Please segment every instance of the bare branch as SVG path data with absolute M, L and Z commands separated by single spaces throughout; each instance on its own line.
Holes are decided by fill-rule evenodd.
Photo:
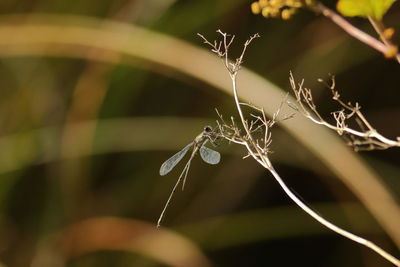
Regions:
M 341 136 L 346 135 L 348 142 L 355 150 L 381 150 L 393 147 L 400 147 L 399 137 L 394 140 L 387 138 L 382 135 L 375 129 L 372 126 L 361 112 L 361 107 L 357 102 L 354 104 L 342 100 L 340 95 L 336 88 L 335 80 L 333 76 L 331 76 L 331 85 L 320 79 L 318 81 L 325 85 L 331 92 L 333 100 L 338 103 L 341 109 L 331 113 L 336 123 L 336 126 L 324 120 L 317 110 L 316 104 L 314 103 L 311 90 L 303 86 L 304 80 L 296 86 L 296 84 L 292 73 L 290 73 L 290 83 L 296 98 L 298 106 L 297 109 L 306 117 L 318 124 L 323 125 L 335 131 Z M 358 125 L 358 129 L 355 129 L 348 126 L 352 119 Z

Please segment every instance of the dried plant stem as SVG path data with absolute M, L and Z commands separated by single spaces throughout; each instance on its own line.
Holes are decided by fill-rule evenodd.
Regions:
M 313 218 L 326 227 L 331 230 L 351 240 L 367 247 L 371 249 L 395 265 L 400 267 L 400 260 L 399 260 L 372 242 L 368 240 L 356 235 L 341 228 L 330 222 L 314 211 L 310 208 L 297 197 L 288 187 L 273 167 L 267 155 L 260 155 L 260 153 L 256 154 L 253 152 L 252 147 L 258 150 L 257 146 L 251 146 L 246 142 L 246 147 L 252 157 L 271 173 L 275 179 L 279 184 L 289 198 L 304 211 Z M 242 110 L 240 106 L 237 92 L 236 81 L 236 74 L 232 77 L 231 75 L 234 93 L 234 97 L 237 109 L 241 118 L 242 124 L 247 133 L 250 137 L 251 143 L 256 143 L 251 136 L 250 132 L 244 119 Z
M 368 34 L 362 31 L 348 22 L 341 16 L 321 3 L 319 2 L 312 6 L 312 9 L 316 11 L 321 13 L 332 21 L 353 37 L 366 44 L 376 50 L 380 52 L 386 56 L 390 56 L 393 51 L 393 45 L 388 45 L 382 42 Z M 395 54 L 396 59 L 400 62 L 400 54 Z
M 336 122 L 336 125 L 327 122 L 320 114 L 317 109 L 317 106 L 314 102 L 312 92 L 309 88 L 304 87 L 304 80 L 298 83 L 297 84 L 291 72 L 290 75 L 290 83 L 298 104 L 298 107 L 293 107 L 310 120 L 315 123 L 336 131 L 340 135 L 345 135 L 349 140 L 349 145 L 353 147 L 354 150 L 381 150 L 396 147 L 400 147 L 400 137 L 397 137 L 396 140 L 389 139 L 381 134 L 370 124 L 361 111 L 361 107 L 358 103 L 344 102 L 341 98 L 340 94 L 335 87 L 335 80 L 332 75 L 332 83 L 329 85 L 320 79 L 319 81 L 325 84 L 326 87 L 331 91 L 333 100 L 338 103 L 341 109 L 337 111 L 332 112 L 333 117 Z M 359 130 L 348 127 L 348 122 L 353 119 L 358 125 Z
M 343 229 L 330 222 L 310 208 L 295 195 L 288 187 L 280 176 L 273 167 L 267 155 L 255 154 L 251 148 L 254 147 L 257 149 L 257 146 L 251 146 L 247 142 L 245 145 L 251 156 L 272 174 L 275 179 L 284 191 L 289 198 L 305 212 L 317 221 L 329 229 L 351 240 L 367 247 L 374 251 L 390 262 L 396 266 L 400 266 L 400 260 L 399 260 L 372 242 L 354 234 Z M 251 135 L 246 122 L 243 115 L 238 96 L 236 82 L 236 74 L 231 75 L 232 82 L 232 86 L 234 93 L 234 98 L 237 110 L 239 114 L 241 119 L 242 125 L 246 131 L 248 136 L 250 137 L 251 143 L 255 143 L 255 142 Z
M 251 132 L 248 126 L 248 124 L 244 117 L 243 113 L 239 100 L 237 90 L 237 84 L 236 80 L 237 72 L 232 75 L 231 74 L 232 85 L 234 96 L 235 104 L 241 120 L 243 128 L 245 129 L 247 136 L 248 142 L 243 142 L 246 147 L 250 155 L 260 164 L 267 169 L 273 168 L 272 167 L 272 165 L 268 157 L 261 155 L 266 155 L 266 151 L 263 151 L 265 150 L 259 148 L 256 141 L 252 138 Z
M 199 34 L 206 44 L 212 46 L 212 51 L 222 59 L 230 75 L 232 86 L 235 105 L 240 117 L 242 127 L 246 132 L 242 136 L 240 129 L 236 126 L 233 117 L 231 126 L 227 124 L 220 114 L 221 123 L 217 121 L 220 131 L 220 136 L 225 139 L 232 142 L 243 145 L 247 148 L 249 155 L 253 157 L 256 161 L 270 172 L 289 198 L 305 212 L 317 221 L 329 229 L 351 240 L 369 248 L 396 266 L 400 266 L 400 260 L 399 260 L 372 242 L 345 230 L 328 221 L 309 207 L 303 202 L 292 192 L 272 166 L 268 156 L 268 148 L 270 141 L 269 129 L 275 122 L 279 109 L 271 121 L 266 121 L 264 111 L 249 104 L 254 110 L 261 111 L 263 117 L 252 115 L 252 117 L 257 117 L 256 121 L 261 121 L 265 129 L 265 137 L 261 141 L 265 145 L 260 147 L 260 141 L 253 135 L 255 131 L 252 127 L 256 123 L 253 121 L 248 121 L 244 116 L 241 103 L 238 96 L 237 81 L 237 74 L 244 57 L 244 52 L 250 43 L 257 35 L 252 36 L 245 44 L 242 53 L 235 63 L 230 62 L 228 56 L 228 51 L 234 37 L 231 36 L 218 30 L 217 32 L 222 35 L 223 42 L 217 42 L 211 43 L 203 36 Z
M 400 261 L 396 258 L 372 242 L 345 230 L 341 228 L 330 222 L 318 214 L 301 201 L 287 186 L 272 166 L 269 170 L 289 198 L 293 201 L 304 211 L 320 223 L 329 229 L 351 240 L 367 247 L 374 251 L 395 265 L 400 267 Z
M 307 116 L 310 120 L 317 124 L 325 126 L 329 128 L 338 132 L 341 131 L 341 132 L 345 132 L 354 136 L 360 137 L 364 138 L 369 139 L 370 144 L 383 147 L 379 149 L 385 149 L 391 147 L 400 147 L 400 141 L 395 141 L 387 138 L 381 135 L 381 134 L 371 127 L 369 131 L 363 132 L 355 130 L 346 126 L 342 127 L 337 127 L 325 121 L 321 121 L 312 117 L 313 116 Z M 378 142 L 373 142 L 374 137 Z M 370 149 L 368 150 L 373 150 L 374 148 Z

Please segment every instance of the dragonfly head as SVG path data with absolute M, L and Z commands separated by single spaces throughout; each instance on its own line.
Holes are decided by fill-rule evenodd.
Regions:
M 211 126 L 205 126 L 203 130 L 204 130 L 205 133 L 211 133 L 213 129 L 212 128 Z

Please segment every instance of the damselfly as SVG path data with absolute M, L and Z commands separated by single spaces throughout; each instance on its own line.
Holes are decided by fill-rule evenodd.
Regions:
M 160 175 L 163 176 L 170 172 L 182 159 L 191 148 L 193 149 L 190 157 L 171 192 L 157 223 L 157 227 L 159 227 L 162 219 L 175 191 L 183 178 L 182 186 L 182 190 L 184 189 L 187 177 L 191 162 L 195 155 L 199 152 L 201 157 L 206 163 L 213 164 L 218 164 L 220 160 L 220 153 L 209 148 L 204 145 L 209 142 L 215 145 L 214 142 L 217 137 L 211 126 L 207 126 L 203 128 L 203 132 L 196 137 L 193 141 L 187 145 L 181 150 L 164 162 L 161 166 L 160 171 Z

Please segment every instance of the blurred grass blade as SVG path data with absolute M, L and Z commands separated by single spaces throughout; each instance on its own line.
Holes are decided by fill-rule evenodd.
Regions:
M 33 261 L 33 267 L 54 266 L 49 264 L 49 257 L 62 257 L 58 261 L 64 261 L 90 253 L 102 250 L 119 250 L 142 254 L 168 266 L 181 267 L 191 266 L 198 267 L 207 267 L 212 265 L 204 254 L 190 240 L 179 234 L 162 228 L 157 228 L 152 224 L 137 220 L 112 217 L 98 217 L 77 222 L 63 229 L 50 238 L 35 257 Z M 57 261 L 55 258 L 51 263 Z
M 119 59 L 111 57 L 96 58 L 87 53 L 87 48 L 104 49 L 118 54 L 125 55 L 162 65 L 203 81 L 219 89 L 231 94 L 230 80 L 226 71 L 220 61 L 207 50 L 199 48 L 171 37 L 129 24 L 78 16 L 46 15 L 34 15 L 30 14 L 28 19 L 24 15 L 6 16 L 0 17 L 0 36 L 8 36 L 0 39 L 0 56 L 22 56 L 29 55 L 75 57 L 114 62 Z M 326 129 L 316 125 L 298 115 L 296 119 L 284 121 L 280 124 L 318 157 L 323 163 L 334 172 L 366 206 L 400 248 L 400 228 L 397 224 L 400 220 L 400 211 L 388 188 L 383 184 L 377 174 L 356 154 L 348 148 L 340 138 Z M 242 99 L 264 108 L 265 112 L 271 116 L 284 98 L 285 92 L 278 88 L 262 77 L 244 68 L 239 73 L 239 92 Z M 15 24 L 15 21 L 23 21 L 23 24 Z M 244 84 L 247 90 L 240 90 Z

